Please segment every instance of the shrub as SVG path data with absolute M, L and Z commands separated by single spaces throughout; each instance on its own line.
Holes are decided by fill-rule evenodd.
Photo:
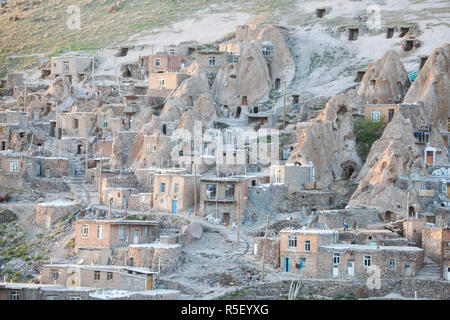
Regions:
M 356 149 L 358 154 L 363 162 L 365 162 L 370 151 L 371 147 L 374 142 L 380 138 L 384 131 L 386 124 L 382 119 L 378 122 L 373 122 L 369 120 L 356 120 L 354 126 L 354 131 L 356 139 Z

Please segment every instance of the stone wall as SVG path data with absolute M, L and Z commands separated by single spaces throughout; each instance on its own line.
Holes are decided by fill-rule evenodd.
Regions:
M 267 240 L 266 245 L 265 262 L 275 267 L 279 267 L 280 263 L 280 239 L 275 237 L 268 237 Z M 253 253 L 256 258 L 257 259 L 262 261 L 263 250 L 264 246 L 264 237 L 254 237 Z
M 339 210 L 318 211 L 318 222 L 326 224 L 330 229 L 341 228 L 343 227 L 344 218 L 349 226 L 352 224 L 355 219 L 357 223 L 357 227 L 361 228 L 364 227 L 382 222 L 380 218 L 377 210 L 369 209 L 343 209 Z
M 72 213 L 79 207 L 78 203 L 61 200 L 56 200 L 56 201 L 44 203 L 40 203 L 37 205 L 35 217 L 35 223 L 39 226 L 43 228 L 49 228 L 51 224 L 59 220 L 59 219 Z

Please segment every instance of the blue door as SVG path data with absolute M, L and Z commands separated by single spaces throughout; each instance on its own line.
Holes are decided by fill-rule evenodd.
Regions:
M 176 214 L 177 212 L 177 200 L 172 200 L 172 213 Z
M 284 270 L 285 272 L 289 272 L 289 257 L 284 257 Z

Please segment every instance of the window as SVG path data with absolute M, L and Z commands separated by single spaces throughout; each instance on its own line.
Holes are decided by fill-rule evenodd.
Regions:
M 150 186 L 153 186 L 154 180 L 154 174 L 150 174 Z
M 119 240 L 125 240 L 125 226 L 119 226 Z
M 159 59 L 155 59 L 155 67 L 160 67 L 161 65 L 161 60 Z
M 210 66 L 214 66 L 216 65 L 216 61 L 215 57 L 209 57 L 208 61 L 209 65 Z
M 129 263 L 130 261 L 130 266 L 134 266 L 134 258 L 130 258 Z
M 97 226 L 96 230 L 97 232 L 96 237 L 97 235 L 97 239 L 104 239 L 104 227 L 103 225 L 98 225 L 100 226 Z
M 165 191 L 165 183 L 160 183 L 160 193 L 164 193 Z
M 81 297 L 78 295 L 72 295 L 68 297 L 67 300 L 81 300 Z
M 15 161 L 10 161 L 10 172 L 18 172 L 19 164 L 17 160 L 13 160 Z
M 103 121 L 102 126 L 103 128 L 107 128 L 108 126 L 108 122 L 107 121 Z
M 237 63 L 239 60 L 239 58 L 235 57 L 233 60 L 234 63 Z
M 70 67 L 68 66 L 70 66 L 69 61 L 64 61 L 63 64 L 63 71 L 69 71 Z
M 174 186 L 174 194 L 177 194 L 179 191 L 179 183 L 175 183 Z
M 333 253 L 333 264 L 340 264 L 340 254 L 338 253 Z
M 159 86 L 161 87 L 165 87 L 165 77 L 159 77 L 158 82 L 159 82 Z
M 11 291 L 10 294 L 10 300 L 19 300 L 20 296 L 20 291 Z
M 288 236 L 288 247 L 291 248 L 296 248 L 297 246 L 297 236 Z
M 372 110 L 371 113 L 371 118 L 372 122 L 379 122 L 380 120 L 380 110 Z
M 58 270 L 51 270 L 50 273 L 51 280 L 57 280 L 58 278 L 59 273 Z
M 107 280 L 112 280 L 113 278 L 113 273 L 111 272 L 107 272 Z
M 300 268 L 301 269 L 305 267 L 306 267 L 306 258 L 302 257 L 304 258 L 300 258 L 299 262 Z
M 94 271 L 94 280 L 100 280 L 100 271 Z
M 304 243 L 304 251 L 306 252 L 310 252 L 311 246 L 310 240 L 305 240 Z
M 216 197 L 216 184 L 211 183 L 207 183 L 209 184 L 206 184 L 206 196 L 207 198 L 211 198 Z
M 406 182 L 402 182 L 401 185 L 400 189 L 403 190 L 407 190 L 408 186 L 408 183 Z
M 225 196 L 228 197 L 234 197 L 235 193 L 235 184 L 226 184 L 225 187 Z
M 175 49 L 170 49 L 169 52 L 169 54 L 174 55 L 175 53 Z
M 154 152 L 156 152 L 156 146 L 155 145 L 151 145 L 151 150 L 152 154 Z
M 371 266 L 371 256 L 364 256 L 363 259 L 363 263 L 365 267 L 367 267 Z
M 88 238 L 89 234 L 89 225 L 87 224 L 83 224 L 81 228 L 81 238 Z
M 389 269 L 391 270 L 395 270 L 396 264 L 394 259 L 390 259 L 389 264 Z
M 269 56 L 270 55 L 270 51 L 271 51 L 269 47 L 264 47 L 263 49 L 263 53 L 265 56 Z
M 150 230 L 149 226 L 146 226 L 145 232 L 145 236 L 148 237 L 150 236 Z

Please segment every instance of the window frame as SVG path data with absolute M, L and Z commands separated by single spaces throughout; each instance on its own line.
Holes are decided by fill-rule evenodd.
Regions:
M 165 189 L 166 183 L 162 182 L 160 182 L 159 193 L 165 193 Z
M 20 300 L 20 291 L 18 290 L 14 290 L 9 292 L 9 300 Z
M 89 239 L 89 224 L 82 224 L 81 227 L 81 238 L 87 239 L 88 237 Z
M 96 228 L 96 239 L 99 240 L 103 240 L 104 238 L 104 225 L 97 225 Z
M 364 255 L 363 258 L 363 266 L 365 267 L 369 267 L 373 264 L 371 263 L 372 261 L 371 256 L 369 255 Z
M 304 252 L 311 252 L 311 241 L 309 240 L 304 240 Z
M 156 58 L 155 61 L 155 67 L 160 67 L 161 65 L 161 59 L 160 58 Z
M 298 237 L 295 235 L 288 235 L 288 248 L 292 249 L 293 248 L 297 248 L 298 242 Z
M 101 272 L 99 271 L 94 271 L 94 281 L 99 281 L 101 278 Z
M 333 264 L 335 265 L 339 265 L 340 263 L 341 254 L 339 253 L 333 253 Z
M 390 259 L 389 262 L 389 270 L 395 270 L 396 268 L 396 263 L 395 259 Z
M 208 65 L 211 66 L 216 66 L 216 57 L 208 57 Z
M 17 160 L 10 160 L 10 172 L 18 172 L 19 170 L 19 161 Z

